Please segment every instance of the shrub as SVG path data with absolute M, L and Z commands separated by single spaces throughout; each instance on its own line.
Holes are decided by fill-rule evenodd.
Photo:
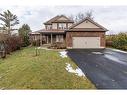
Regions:
M 30 45 L 29 38 L 28 36 L 24 36 L 23 38 L 22 36 L 22 42 L 23 40 L 22 46 L 25 47 L 29 45 Z
M 11 36 L 3 34 L 1 34 L 0 37 L 1 38 L 0 41 L 0 55 L 1 57 L 5 57 L 7 53 L 8 55 L 9 53 L 14 51 L 17 50 L 21 49 L 22 43 L 22 41 L 20 37 L 15 35 Z M 2 39 L 2 37 L 3 37 L 3 38 Z
M 49 48 L 60 49 L 65 49 L 66 47 L 64 43 L 62 42 L 56 42 L 52 44 Z
M 109 35 L 107 36 L 106 37 L 106 46 L 113 47 L 113 41 L 115 37 L 115 35 Z
M 21 48 L 22 42 L 20 37 L 18 36 L 8 36 L 8 37 L 5 41 L 5 46 L 6 44 L 5 48 L 6 46 L 6 52 L 8 53 L 12 52 L 16 50 L 19 50 Z
M 23 47 L 25 47 L 29 45 L 30 45 L 29 36 L 29 32 L 31 32 L 30 26 L 27 24 L 23 24 L 22 27 L 20 27 L 18 31 L 19 35 L 22 39 L 23 43 L 22 44 Z
M 127 35 L 124 33 L 120 33 L 114 37 L 113 42 L 113 47 L 120 49 L 126 50 L 127 42 Z
M 127 50 L 127 34 L 123 33 L 119 33 L 119 34 L 112 36 L 108 36 L 106 39 L 106 45 L 108 46 L 112 46 L 112 47 L 124 50 Z

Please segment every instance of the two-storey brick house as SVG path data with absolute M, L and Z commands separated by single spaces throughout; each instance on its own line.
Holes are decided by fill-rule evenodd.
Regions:
M 105 48 L 105 33 L 107 30 L 107 29 L 95 22 L 91 19 L 87 17 L 83 20 L 75 24 L 74 23 L 74 22 L 65 16 L 64 15 L 60 15 L 53 18 L 44 23 L 45 27 L 46 28 L 38 31 L 36 31 L 36 33 L 40 33 L 40 44 L 52 44 L 58 42 L 64 43 L 65 44 L 67 48 Z

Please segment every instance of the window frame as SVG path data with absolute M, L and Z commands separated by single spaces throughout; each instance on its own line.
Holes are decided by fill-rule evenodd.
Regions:
M 66 23 L 58 23 L 58 29 L 67 29 L 67 27 Z
M 64 36 L 62 35 L 56 35 L 56 42 L 63 42 L 64 40 Z

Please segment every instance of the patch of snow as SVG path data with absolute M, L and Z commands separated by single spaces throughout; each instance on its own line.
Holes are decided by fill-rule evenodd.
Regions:
M 41 49 L 41 47 L 37 47 L 37 49 Z
M 98 67 L 98 65 L 95 66 Z
M 64 58 L 68 57 L 67 56 L 67 51 L 62 51 L 60 52 L 59 52 L 61 57 Z
M 73 73 L 81 77 L 81 76 L 85 76 L 85 75 L 80 68 L 73 69 L 71 65 L 68 63 L 65 64 L 67 65 L 65 69 L 69 72 L 72 73 Z
M 111 52 L 104 52 L 107 54 L 114 54 Z
M 124 51 L 116 49 L 108 48 L 114 51 L 123 53 L 127 53 L 126 51 Z
M 120 60 L 116 57 L 109 55 L 105 55 L 105 57 L 113 61 L 118 62 L 123 64 L 127 64 L 127 63 L 124 62 Z
M 111 80 L 114 82 L 116 80 Z
M 94 54 L 102 54 L 104 53 L 98 52 L 91 52 Z

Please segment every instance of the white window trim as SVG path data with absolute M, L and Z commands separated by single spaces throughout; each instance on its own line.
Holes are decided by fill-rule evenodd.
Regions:
M 58 25 L 58 29 L 66 29 L 67 28 L 66 23 L 59 23 Z

